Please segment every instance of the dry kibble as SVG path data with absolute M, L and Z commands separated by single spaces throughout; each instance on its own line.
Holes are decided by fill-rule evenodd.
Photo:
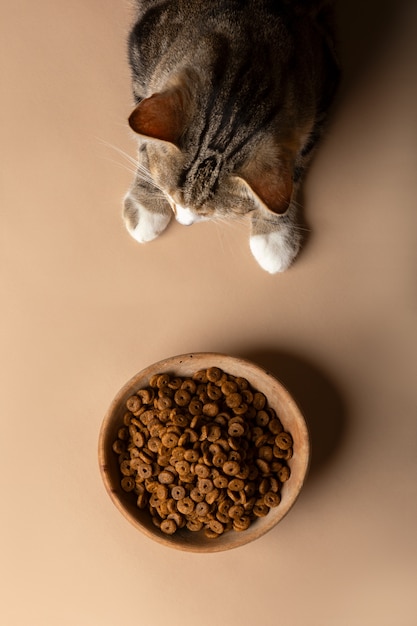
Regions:
M 142 402 L 140 398 L 136 395 L 132 395 L 126 402 L 126 406 L 129 411 L 133 413 L 137 412 L 141 407 L 142 406 Z
M 282 431 L 277 435 L 275 439 L 275 443 L 280 449 L 285 450 L 289 449 L 293 444 L 293 441 L 291 436 L 289 432 Z
M 127 399 L 122 424 L 112 445 L 114 453 L 118 455 L 121 488 L 128 494 L 133 493 L 138 509 L 148 510 L 153 523 L 166 535 L 173 535 L 180 527 L 192 532 L 203 532 L 206 537 L 213 539 L 230 530 L 241 532 L 247 529 L 256 518 L 266 516 L 272 507 L 280 506 L 282 485 L 290 478 L 291 472 L 287 462 L 293 455 L 293 440 L 291 434 L 285 430 L 279 418 L 269 406 L 265 395 L 253 388 L 245 378 L 232 376 L 217 367 L 210 367 L 185 378 L 166 373 L 156 374 L 150 378 L 148 387 L 138 390 Z
M 161 530 L 164 534 L 171 535 L 175 533 L 177 529 L 177 525 L 173 519 L 166 518 L 168 519 L 165 519 L 161 522 L 160 527 Z
M 132 491 L 135 487 L 135 481 L 133 477 L 131 476 L 124 476 L 121 481 L 121 486 L 124 491 L 128 492 Z

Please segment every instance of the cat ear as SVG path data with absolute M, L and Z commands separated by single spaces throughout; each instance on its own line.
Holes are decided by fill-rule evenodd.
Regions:
M 256 168 L 246 170 L 241 176 L 242 180 L 247 184 L 252 192 L 260 203 L 270 211 L 276 214 L 282 214 L 286 212 L 291 202 L 293 187 L 292 172 L 286 167 L 278 169 L 266 168 L 260 170 Z
M 173 88 L 164 92 L 154 94 L 140 102 L 129 117 L 129 125 L 136 133 L 151 138 L 176 144 L 184 130 L 186 121 L 184 102 L 184 97 L 180 88 Z

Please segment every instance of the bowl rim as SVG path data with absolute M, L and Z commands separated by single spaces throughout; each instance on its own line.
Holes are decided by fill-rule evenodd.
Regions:
M 130 523 L 149 538 L 163 545 L 189 552 L 209 553 L 223 551 L 245 545 L 264 535 L 277 525 L 291 510 L 298 498 L 308 475 L 311 459 L 311 440 L 308 425 L 299 405 L 283 383 L 271 372 L 251 360 L 218 352 L 191 352 L 167 357 L 143 368 L 128 379 L 114 396 L 103 418 L 99 433 L 98 444 L 99 470 L 106 491 L 115 506 Z M 155 373 L 167 371 L 175 371 L 175 365 L 181 365 L 186 362 L 192 363 L 202 359 L 207 359 L 215 364 L 226 359 L 231 365 L 232 369 L 241 367 L 254 371 L 265 380 L 265 387 L 268 381 L 279 391 L 280 401 L 284 402 L 296 416 L 297 426 L 302 431 L 303 453 L 300 459 L 301 464 L 298 472 L 296 489 L 291 499 L 279 505 L 279 514 L 267 519 L 271 514 L 252 523 L 248 530 L 236 533 L 224 533 L 230 537 L 226 543 L 222 537 L 202 543 L 191 543 L 183 539 L 180 531 L 171 536 L 165 535 L 155 527 L 148 527 L 142 523 L 134 513 L 130 512 L 121 500 L 112 480 L 108 462 L 111 455 L 108 443 L 109 430 L 117 421 L 116 415 L 122 404 L 123 399 L 132 394 L 132 387 L 140 388 L 139 384 L 145 387 L 147 383 L 142 380 L 149 379 Z M 271 398 L 267 396 L 268 401 L 271 405 Z M 227 367 L 222 367 L 228 374 Z M 210 367 L 206 364 L 203 368 Z

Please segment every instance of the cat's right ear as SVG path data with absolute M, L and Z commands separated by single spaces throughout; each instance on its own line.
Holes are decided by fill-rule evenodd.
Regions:
M 181 88 L 172 88 L 164 92 L 156 93 L 140 102 L 129 117 L 129 126 L 138 134 L 149 138 L 167 142 L 177 145 L 186 125 L 186 113 L 185 96 Z

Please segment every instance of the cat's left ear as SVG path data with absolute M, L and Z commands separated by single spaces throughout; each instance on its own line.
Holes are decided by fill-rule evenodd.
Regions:
M 160 93 L 156 93 L 140 102 L 129 117 L 129 125 L 138 134 L 151 138 L 172 143 L 177 144 L 185 128 L 186 122 L 186 116 L 185 95 L 182 89 L 175 87 Z
M 239 177 L 250 189 L 255 198 L 263 207 L 276 214 L 284 214 L 290 205 L 293 191 L 293 182 L 292 169 L 288 163 L 283 163 L 277 168 L 265 167 L 261 169 L 257 166 L 249 167 L 243 171 Z

